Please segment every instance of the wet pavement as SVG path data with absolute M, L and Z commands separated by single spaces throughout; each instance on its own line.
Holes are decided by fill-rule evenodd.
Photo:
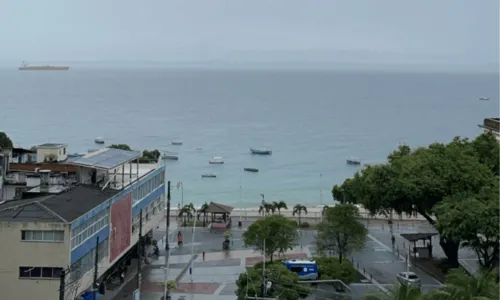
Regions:
M 236 299 L 235 293 L 236 289 L 235 281 L 246 268 L 262 260 L 261 254 L 243 246 L 242 235 L 249 223 L 245 222 L 242 229 L 236 228 L 232 229 L 231 249 L 228 253 L 221 251 L 224 238 L 224 231 L 214 231 L 204 228 L 195 228 L 193 240 L 193 228 L 180 228 L 184 238 L 184 244 L 181 248 L 174 243 L 170 243 L 170 260 L 168 276 L 168 280 L 177 280 L 178 284 L 176 290 L 172 292 L 172 299 L 191 299 L 195 300 L 202 299 L 208 300 L 212 299 L 231 300 Z M 408 247 L 406 242 L 399 234 L 404 233 L 429 232 L 430 228 L 426 221 L 420 222 L 395 222 L 393 229 L 396 240 L 394 250 L 391 243 L 391 234 L 386 222 L 378 222 L 370 221 L 368 225 L 369 231 L 364 249 L 352 254 L 349 258 L 361 274 L 356 282 L 350 285 L 351 289 L 350 295 L 352 299 L 361 299 L 364 294 L 372 292 L 379 292 L 381 288 L 391 289 L 396 280 L 396 275 L 407 269 L 406 255 Z M 159 241 L 160 255 L 157 259 L 153 259 L 143 270 L 143 282 L 141 292 L 141 299 L 145 300 L 154 299 L 160 299 L 163 294 L 164 288 L 166 258 L 164 228 L 159 227 L 153 237 Z M 316 252 L 313 245 L 315 232 L 305 230 L 301 232 L 298 244 L 294 249 L 284 254 L 289 258 L 311 257 Z M 416 273 L 422 280 L 422 290 L 427 291 L 440 287 L 439 283 L 432 277 L 421 271 L 410 266 L 410 270 Z M 331 295 L 332 287 L 327 284 L 320 284 L 308 299 L 321 299 Z M 113 299 L 132 299 L 131 287 Z M 437 240 L 433 240 L 435 256 L 439 255 L 441 250 Z M 191 265 L 192 252 L 197 255 Z M 370 283 L 371 278 L 377 285 Z M 129 285 L 135 287 L 135 281 Z M 202 251 L 206 252 L 203 260 Z M 173 234 L 177 235 L 177 228 Z

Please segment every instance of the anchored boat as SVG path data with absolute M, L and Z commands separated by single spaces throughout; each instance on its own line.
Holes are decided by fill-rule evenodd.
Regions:
M 250 148 L 250 152 L 253 154 L 258 155 L 270 155 L 272 154 L 272 150 L 268 148 Z
M 259 172 L 259 169 L 255 168 L 244 168 L 244 171 L 251 172 Z
M 204 178 L 216 178 L 216 175 L 214 174 L 202 174 L 201 177 Z
M 213 157 L 210 161 L 209 159 L 209 164 L 224 164 L 224 161 L 222 157 Z
M 348 163 L 346 164 L 355 165 L 359 165 L 361 164 L 361 160 L 357 157 L 350 157 L 348 158 L 347 158 L 346 162 Z

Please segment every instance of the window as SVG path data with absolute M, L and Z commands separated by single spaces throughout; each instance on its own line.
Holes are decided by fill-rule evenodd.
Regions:
M 22 278 L 38 279 L 42 278 L 51 279 L 59 279 L 62 269 L 63 268 L 45 267 L 29 267 L 21 266 L 23 267 L 19 267 L 19 277 Z
M 93 236 L 103 228 L 109 223 L 109 216 L 108 211 L 109 210 L 105 209 L 91 217 L 76 228 L 71 231 L 77 233 L 71 237 L 71 245 L 72 249 L 79 246 L 83 242 L 89 238 Z
M 48 242 L 63 242 L 64 240 L 64 231 L 54 231 L 32 230 L 22 230 L 21 233 L 21 240 L 24 241 Z
M 298 273 L 303 271 L 304 269 L 304 267 L 300 266 L 294 266 L 290 267 L 290 269 L 293 273 L 294 272 Z

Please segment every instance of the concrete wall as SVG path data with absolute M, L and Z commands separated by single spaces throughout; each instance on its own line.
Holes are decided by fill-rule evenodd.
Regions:
M 19 278 L 19 266 L 48 267 L 58 267 L 65 268 L 69 263 L 69 244 L 70 238 L 68 226 L 58 223 L 51 224 L 47 223 L 40 223 L 0 222 L 0 227 L 1 253 L 7 253 L 11 255 L 0 255 L 0 291 L 2 292 L 1 299 L 57 299 L 58 295 L 59 279 L 51 279 L 41 278 L 39 279 Z M 64 242 L 45 242 L 21 241 L 21 230 L 64 230 Z

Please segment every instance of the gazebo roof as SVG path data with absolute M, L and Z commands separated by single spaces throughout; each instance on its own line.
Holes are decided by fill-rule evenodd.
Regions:
M 234 207 L 226 205 L 213 202 L 210 202 L 206 210 L 207 213 L 230 213 L 233 211 Z
M 421 240 L 428 239 L 438 234 L 438 233 L 433 232 L 435 233 L 409 233 L 401 234 L 402 237 L 407 240 L 411 242 Z

